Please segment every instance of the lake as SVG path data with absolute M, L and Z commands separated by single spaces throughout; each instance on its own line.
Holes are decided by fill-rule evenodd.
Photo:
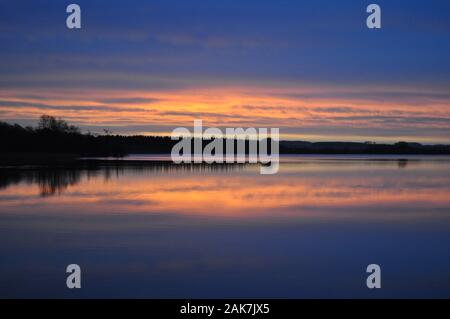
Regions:
M 172 165 L 163 157 L 135 156 L 124 161 L 62 168 L 14 167 L 0 168 L 0 297 L 123 298 L 344 298 L 350 297 L 363 298 L 450 298 L 450 157 L 426 156 L 300 156 L 282 157 L 279 173 L 274 175 L 260 175 L 258 165 Z M 82 270 L 82 288 L 70 290 L 66 287 L 66 267 L 70 264 L 79 264 Z M 381 268 L 382 288 L 370 290 L 366 285 L 366 266 L 377 263 Z

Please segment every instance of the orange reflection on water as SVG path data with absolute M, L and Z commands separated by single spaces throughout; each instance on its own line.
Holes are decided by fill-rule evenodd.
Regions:
M 234 171 L 165 171 L 122 169 L 113 172 L 99 171 L 94 174 L 81 171 L 76 179 L 71 172 L 69 181 L 64 183 L 64 178 L 52 176 L 51 185 L 46 185 L 45 178 L 34 179 L 30 178 L 11 184 L 0 190 L 2 213 L 23 211 L 44 213 L 113 214 L 165 214 L 213 216 L 238 218 L 251 217 L 301 217 L 306 218 L 325 217 L 373 217 L 417 216 L 450 215 L 449 163 L 418 162 L 409 164 L 406 168 L 399 167 L 396 162 L 366 162 L 362 161 L 322 162 L 313 162 L 283 163 L 279 174 L 268 176 L 258 175 L 258 168 L 250 166 Z

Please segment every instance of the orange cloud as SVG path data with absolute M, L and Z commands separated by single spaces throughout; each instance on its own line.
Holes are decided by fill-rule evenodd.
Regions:
M 43 113 L 62 117 L 73 123 L 94 131 L 107 128 L 115 132 L 127 134 L 156 134 L 168 135 L 175 126 L 192 126 L 193 119 L 203 119 L 205 126 L 228 127 L 279 127 L 283 138 L 311 139 L 328 140 L 332 139 L 355 140 L 373 139 L 383 141 L 405 139 L 428 142 L 450 142 L 450 97 L 447 93 L 430 91 L 413 92 L 404 88 L 365 88 L 313 87 L 246 86 L 162 91 L 94 91 L 86 90 L 82 92 L 66 90 L 48 92 L 28 90 L 18 90 L 0 91 L 0 118 L 6 119 L 29 120 L 37 119 Z

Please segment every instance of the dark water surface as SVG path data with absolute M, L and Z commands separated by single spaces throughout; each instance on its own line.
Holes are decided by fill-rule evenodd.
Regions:
M 259 175 L 259 166 L 176 166 L 157 162 L 146 165 L 121 164 L 69 169 L 0 168 L 0 297 L 76 297 L 222 298 L 376 297 L 450 297 L 450 158 L 442 157 L 318 157 L 284 157 L 277 175 Z M 65 267 L 72 262 L 82 267 L 82 289 L 67 290 Z M 366 266 L 373 263 L 380 264 L 382 271 L 382 289 L 370 290 L 366 287 Z

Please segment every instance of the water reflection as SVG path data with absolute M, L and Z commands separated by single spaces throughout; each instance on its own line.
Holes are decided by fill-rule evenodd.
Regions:
M 408 164 L 408 159 L 399 159 L 397 163 L 398 163 L 398 167 L 401 168 L 406 168 Z
M 101 178 L 105 181 L 109 181 L 112 177 L 118 178 L 128 172 L 138 173 L 141 172 L 154 172 L 159 173 L 174 174 L 182 172 L 195 172 L 199 173 L 212 172 L 228 172 L 242 169 L 246 165 L 242 164 L 215 164 L 211 165 L 203 164 L 182 164 L 176 165 L 167 161 L 151 161 L 153 162 L 134 164 L 104 164 L 76 165 L 67 167 L 51 168 L 47 167 L 35 168 L 19 168 L 15 167 L 9 168 L 0 168 L 0 190 L 16 184 L 35 184 L 39 186 L 41 196 L 44 197 L 63 193 L 69 186 L 74 186 L 79 183 L 84 178 Z
M 448 217 L 447 210 L 450 206 L 449 173 L 449 161 L 369 160 L 343 159 L 305 159 L 283 162 L 279 175 L 259 175 L 257 165 L 221 165 L 191 164 L 177 165 L 167 162 L 154 162 L 146 164 L 130 164 L 90 165 L 65 169 L 18 169 L 0 170 L 0 187 L 4 189 L 0 194 L 4 206 L 9 205 L 15 209 L 18 203 L 41 206 L 43 211 L 53 210 L 60 205 L 70 205 L 62 212 L 69 212 L 73 209 L 89 213 L 109 212 L 124 213 L 196 215 L 239 218 L 279 218 L 284 217 L 321 218 L 398 218 L 406 213 L 410 216 L 423 217 L 441 216 Z M 58 195 L 58 200 L 39 200 L 36 195 L 43 197 Z
M 450 249 L 450 161 L 446 159 L 425 159 L 291 158 L 282 160 L 279 173 L 275 175 L 260 175 L 258 165 L 225 166 L 173 165 L 168 163 L 88 165 L 63 169 L 0 169 L 0 297 L 92 297 L 205 298 L 394 297 L 450 297 Z M 85 271 L 85 285 L 78 292 L 68 291 L 61 280 L 66 266 L 71 263 L 79 263 Z M 384 287 L 379 292 L 369 291 L 365 286 L 365 268 L 370 262 L 382 265 Z
M 58 170 L 47 169 L 43 170 L 31 170 L 27 171 L 17 170 L 0 170 L 0 188 L 6 188 L 11 185 L 23 183 L 30 184 L 38 184 L 40 191 L 40 195 L 44 197 L 59 194 L 69 187 L 79 183 L 83 171 L 79 170 L 74 170 L 60 169 Z

